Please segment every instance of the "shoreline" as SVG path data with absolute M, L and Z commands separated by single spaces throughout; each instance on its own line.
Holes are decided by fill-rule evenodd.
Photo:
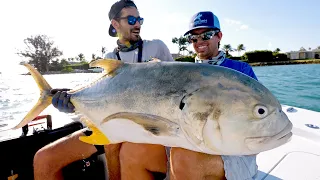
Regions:
M 294 60 L 282 61 L 266 62 L 259 62 L 247 63 L 250 64 L 252 66 L 264 66 L 281 65 L 288 65 L 305 64 L 320 64 L 320 59 L 308 59 L 304 60 Z
M 306 64 L 320 64 L 320 59 L 311 59 L 309 60 L 293 60 L 283 61 L 265 62 L 256 62 L 250 63 L 246 62 L 252 66 L 265 66 L 282 65 L 289 65 Z M 44 75 L 61 74 L 68 74 L 85 73 L 101 73 L 99 72 L 88 71 L 82 70 L 84 71 L 69 72 L 53 71 L 42 73 L 40 74 Z M 23 75 L 30 75 L 30 73 L 25 73 L 27 74 L 20 74 Z M 247 61 L 242 61 L 245 62 Z

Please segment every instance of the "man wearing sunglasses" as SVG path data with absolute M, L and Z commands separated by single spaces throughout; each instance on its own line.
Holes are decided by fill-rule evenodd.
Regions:
M 79 136 L 90 135 L 91 131 L 87 129 L 83 129 L 75 132 L 69 136 L 58 140 L 40 149 L 36 154 L 34 158 L 34 172 L 35 180 L 43 180 L 62 179 L 62 169 L 69 164 L 89 157 L 95 153 L 98 155 L 106 152 L 106 154 L 109 180 L 120 179 L 120 173 L 122 179 L 132 179 L 133 175 L 137 179 L 148 179 L 154 177 L 154 174 L 166 174 L 166 153 L 164 147 L 159 145 L 147 145 L 128 143 L 104 146 L 95 146 L 79 141 Z M 113 37 L 118 37 L 117 43 L 118 45 L 113 51 L 106 54 L 106 58 L 117 59 L 126 62 L 135 63 L 152 61 L 154 58 L 163 61 L 174 61 L 170 52 L 166 45 L 160 40 L 142 40 L 140 36 L 140 30 L 143 23 L 143 19 L 139 14 L 137 7 L 133 1 L 129 0 L 120 0 L 112 5 L 109 14 L 109 18 L 111 22 L 109 29 L 109 35 Z M 52 104 L 60 111 L 70 113 L 74 112 L 74 107 L 69 101 L 67 94 L 68 89 L 55 89 L 56 93 L 52 100 Z M 121 160 L 121 170 L 120 167 L 120 158 Z M 158 173 L 150 173 L 152 172 L 160 172 Z
M 257 172 L 256 155 L 246 156 L 221 156 L 204 154 L 179 148 L 171 148 L 171 173 L 172 173 L 171 177 L 175 177 L 175 179 L 205 179 L 205 177 L 215 179 L 244 180 L 255 179 Z M 222 34 L 218 18 L 212 12 L 204 11 L 205 12 L 200 12 L 194 15 L 191 19 L 189 30 L 184 34 L 192 44 L 197 55 L 195 59 L 195 63 L 205 63 L 209 65 L 218 65 L 234 69 L 248 75 L 257 80 L 257 78 L 250 65 L 241 61 L 237 61 L 226 58 L 225 53 L 219 50 L 220 42 L 222 38 Z
M 139 14 L 139 12 L 136 6 L 133 1 L 129 0 L 121 0 L 114 4 L 111 8 L 109 14 L 109 18 L 111 22 L 109 29 L 109 35 L 113 37 L 118 37 L 117 43 L 118 47 L 114 49 L 114 51 L 107 54 L 106 58 L 118 59 L 127 62 L 146 62 L 151 60 L 154 58 L 160 59 L 162 61 L 173 61 L 172 56 L 167 47 L 161 40 L 142 40 L 140 36 L 141 25 L 143 24 L 144 20 Z

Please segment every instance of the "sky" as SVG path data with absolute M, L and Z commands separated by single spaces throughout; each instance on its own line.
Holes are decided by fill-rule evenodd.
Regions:
M 248 0 L 140 0 L 134 0 L 141 15 L 145 20 L 141 28 L 141 35 L 143 39 L 160 39 L 166 43 L 171 53 L 178 53 L 178 46 L 171 42 L 172 38 L 182 36 L 188 29 L 190 18 L 199 11 L 212 11 L 219 19 L 223 35 L 221 45 L 230 44 L 234 48 L 243 43 L 247 51 L 256 50 L 274 50 L 279 47 L 282 52 L 297 50 L 301 47 L 314 49 L 320 45 L 320 10 L 320 1 L 312 0 L 270 0 L 266 1 Z M 108 13 L 115 0 L 9 0 L 11 1 L 0 1 L 0 70 L 9 70 L 20 62 L 22 58 L 15 54 L 19 50 L 23 50 L 25 46 L 23 40 L 28 37 L 40 34 L 44 34 L 50 37 L 58 48 L 63 51 L 64 57 L 75 57 L 82 52 L 90 62 L 92 53 L 101 55 L 101 47 L 105 46 L 108 51 L 112 51 L 116 45 L 116 38 L 109 36 L 108 31 L 110 23 Z M 238 55 L 237 51 L 232 55 Z

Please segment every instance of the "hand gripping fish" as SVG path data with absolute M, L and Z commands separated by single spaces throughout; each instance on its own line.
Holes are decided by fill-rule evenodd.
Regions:
M 166 62 L 126 63 L 111 59 L 102 59 L 91 62 L 89 67 L 104 67 L 104 73 L 99 79 L 86 86 L 67 92 L 71 95 L 70 100 L 75 107 L 76 111 L 85 117 L 81 120 L 93 131 L 91 136 L 80 137 L 81 141 L 93 144 L 105 145 L 126 142 L 156 144 L 173 147 L 179 147 L 203 153 L 221 155 L 246 155 L 255 154 L 278 147 L 290 141 L 292 134 L 292 124 L 282 109 L 280 103 L 270 91 L 258 81 L 240 72 L 225 67 L 183 62 Z M 38 102 L 15 128 L 20 128 L 27 124 L 51 104 L 52 94 L 50 94 L 51 87 L 38 71 L 28 64 L 24 64 L 29 70 L 39 87 L 41 94 Z

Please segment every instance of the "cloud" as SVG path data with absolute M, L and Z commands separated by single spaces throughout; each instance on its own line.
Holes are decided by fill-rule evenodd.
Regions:
M 226 25 L 230 26 L 235 27 L 236 31 L 243 30 L 248 30 L 249 28 L 249 26 L 248 25 L 241 22 L 242 21 L 234 20 L 229 18 L 225 18 L 224 21 L 226 24 Z
M 269 49 L 270 48 L 272 47 L 272 43 L 270 41 L 268 44 Z
M 249 26 L 247 25 L 241 25 L 240 28 L 241 30 L 245 30 L 249 29 Z
M 241 22 L 239 21 L 234 20 L 227 18 L 225 18 L 225 22 L 230 25 L 241 25 Z

